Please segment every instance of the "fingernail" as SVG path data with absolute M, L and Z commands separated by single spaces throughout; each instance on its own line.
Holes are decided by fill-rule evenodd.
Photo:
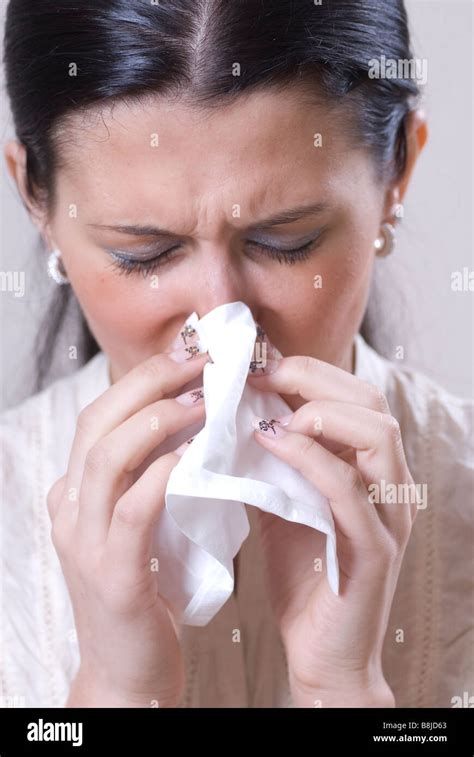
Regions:
M 182 347 L 172 352 L 166 353 L 172 360 L 178 363 L 183 363 L 196 357 L 201 357 L 209 353 L 200 350 L 199 346 L 195 345 L 187 345 L 189 346 Z
M 275 419 L 268 420 L 261 418 L 255 417 L 252 421 L 252 425 L 254 429 L 263 435 L 272 438 L 284 436 L 287 432 L 279 425 L 279 421 Z
M 250 362 L 248 374 L 256 377 L 264 375 L 268 375 L 275 372 L 280 364 L 282 360 L 267 359 L 260 362 L 254 360 Z
M 182 347 L 188 346 L 191 344 L 195 344 L 198 339 L 198 334 L 196 330 L 193 326 L 189 325 L 185 321 L 180 328 L 177 335 L 170 344 L 167 349 L 169 351 L 177 351 Z
M 265 344 L 265 353 L 271 358 L 281 359 L 283 356 L 276 346 L 269 340 L 268 336 L 263 328 L 258 324 L 256 324 L 256 345 L 262 346 L 262 349 Z
M 294 416 L 294 413 L 291 413 L 291 414 L 280 416 L 276 419 L 281 426 L 288 426 L 290 422 Z
M 181 457 L 184 453 L 190 444 L 191 444 L 195 437 L 192 437 L 189 439 L 181 445 L 175 450 L 175 454 L 176 454 Z
M 202 403 L 204 399 L 204 393 L 202 387 L 197 389 L 191 390 L 180 395 L 175 398 L 177 402 L 183 405 L 187 406 L 191 406 Z

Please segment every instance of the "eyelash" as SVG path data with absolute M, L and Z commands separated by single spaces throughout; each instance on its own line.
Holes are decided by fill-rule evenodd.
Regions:
M 154 271 L 162 266 L 172 258 L 172 253 L 181 245 L 177 245 L 162 253 L 156 257 L 146 261 L 133 260 L 129 258 L 123 257 L 117 253 L 111 252 L 112 260 L 112 267 L 118 270 L 120 274 L 142 273 L 144 277 L 151 275 Z M 309 258 L 311 253 L 320 239 L 320 234 L 316 239 L 311 241 L 300 247 L 288 250 L 281 250 L 281 249 L 253 242 L 247 243 L 264 251 L 271 258 L 277 260 L 280 264 L 285 263 L 291 265 Z

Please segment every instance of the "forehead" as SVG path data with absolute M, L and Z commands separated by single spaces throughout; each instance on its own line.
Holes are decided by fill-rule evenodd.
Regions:
M 82 202 L 122 216 L 139 205 L 142 217 L 152 213 L 158 204 L 167 219 L 183 218 L 183 208 L 209 201 L 209 206 L 243 204 L 250 213 L 298 202 L 308 201 L 307 189 L 317 188 L 325 198 L 344 189 L 344 177 L 360 156 L 347 142 L 337 125 L 338 118 L 322 105 L 310 103 L 296 93 L 265 91 L 242 95 L 232 103 L 208 110 L 161 96 L 142 101 L 116 103 L 111 107 L 74 115 L 66 127 L 67 141 L 60 149 L 64 163 L 58 177 L 61 186 L 71 194 L 80 195 Z

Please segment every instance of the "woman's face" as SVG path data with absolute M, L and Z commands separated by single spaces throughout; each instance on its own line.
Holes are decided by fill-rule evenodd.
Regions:
M 347 143 L 339 129 L 337 116 L 303 101 L 292 93 L 261 92 L 240 98 L 232 105 L 206 111 L 161 98 L 144 105 L 116 105 L 113 111 L 95 120 L 78 117 L 71 145 L 61 147 L 66 166 L 58 170 L 57 205 L 48 227 L 52 242 L 61 250 L 65 269 L 95 337 L 110 359 L 112 381 L 152 354 L 163 351 L 193 310 L 201 317 L 223 303 L 242 300 L 283 355 L 310 355 L 352 370 L 352 341 L 363 317 L 375 254 L 374 242 L 386 217 L 387 202 L 395 199 L 376 180 L 370 154 Z M 133 261 L 151 261 L 153 268 L 126 272 L 115 267 L 110 251 Z M 304 247 L 298 255 L 284 251 Z

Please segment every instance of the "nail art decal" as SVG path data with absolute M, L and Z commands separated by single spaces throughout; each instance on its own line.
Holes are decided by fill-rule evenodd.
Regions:
M 194 405 L 204 399 L 204 394 L 202 386 L 201 388 L 194 389 L 177 396 L 176 401 L 181 404 L 189 407 Z
M 191 395 L 192 399 L 193 404 L 204 398 L 204 393 L 202 389 L 197 389 L 190 392 L 190 397 Z
M 271 428 L 274 434 L 276 433 L 275 431 L 274 424 L 279 422 L 274 419 L 267 421 L 264 419 L 260 421 L 258 425 L 260 430 L 264 431 L 268 431 Z
M 168 357 L 178 363 L 183 363 L 192 359 L 195 357 L 201 357 L 207 354 L 207 353 L 201 351 L 199 346 L 194 345 L 190 345 L 185 347 L 181 347 L 172 352 L 166 353 Z
M 196 330 L 192 325 L 186 324 L 184 328 L 181 330 L 180 335 L 182 338 L 185 345 L 187 345 L 187 338 L 191 339 L 197 335 L 197 331 Z
M 262 418 L 254 418 L 252 425 L 254 429 L 267 436 L 272 437 L 278 436 L 278 437 L 282 436 L 286 433 L 283 428 L 281 428 L 280 422 L 276 419 L 267 420 Z
M 190 357 L 186 358 L 188 360 L 192 359 L 195 355 L 202 354 L 198 346 L 196 345 L 191 345 L 184 348 L 185 352 L 189 353 Z
M 260 362 L 255 361 L 251 361 L 249 365 L 249 373 L 257 377 L 264 375 L 268 375 L 275 372 L 280 364 L 280 360 L 268 359 L 263 366 Z M 260 369 L 261 373 L 257 373 L 258 369 Z
M 251 373 L 255 373 L 259 367 L 263 372 L 264 368 L 262 366 L 257 363 L 257 361 L 253 360 L 252 360 L 249 365 L 249 372 Z

